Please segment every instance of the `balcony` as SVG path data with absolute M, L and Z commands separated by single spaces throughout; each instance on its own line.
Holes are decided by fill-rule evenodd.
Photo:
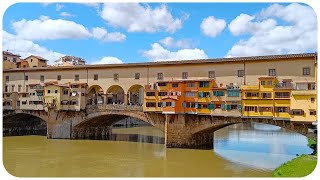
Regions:
M 240 89 L 245 90 L 259 90 L 259 86 L 253 85 L 244 85 L 240 87 L 242 88 Z
M 291 94 L 294 96 L 298 96 L 297 95 L 299 96 L 310 95 L 316 95 L 317 94 L 316 90 L 293 90 L 292 92 L 291 90 Z
M 279 83 L 275 84 L 274 90 L 275 88 L 275 90 L 280 89 L 293 89 L 293 84 L 291 83 Z

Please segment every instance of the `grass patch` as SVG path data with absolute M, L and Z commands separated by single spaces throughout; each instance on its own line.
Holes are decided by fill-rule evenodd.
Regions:
M 308 138 L 308 144 L 307 144 L 310 148 L 313 144 L 317 144 L 318 143 L 314 140 L 310 138 Z
M 315 169 L 317 162 L 317 156 L 311 155 L 306 155 L 304 154 L 285 163 L 281 165 L 281 166 L 274 170 L 273 175 L 273 177 L 303 177 L 309 175 Z

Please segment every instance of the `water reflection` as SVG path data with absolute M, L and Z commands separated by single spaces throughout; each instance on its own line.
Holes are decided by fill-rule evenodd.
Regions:
M 274 169 L 283 163 L 296 157 L 296 154 L 309 154 L 313 152 L 307 145 L 307 138 L 304 136 L 287 130 L 276 126 L 257 123 L 242 123 L 240 124 L 236 124 L 219 130 L 214 133 L 214 152 L 224 158 L 236 163 L 252 167 L 263 169 Z

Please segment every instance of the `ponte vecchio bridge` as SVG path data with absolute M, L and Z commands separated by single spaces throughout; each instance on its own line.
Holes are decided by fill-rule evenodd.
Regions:
M 316 93 L 317 53 L 302 54 L 233 58 L 181 61 L 141 63 L 109 65 L 83 65 L 68 67 L 46 67 L 16 68 L 4 70 L 3 83 L 4 100 L 3 104 L 4 130 L 11 131 L 19 123 L 24 125 L 20 128 L 46 128 L 48 138 L 56 138 L 79 139 L 91 136 L 107 136 L 111 133 L 113 124 L 127 117 L 132 117 L 148 123 L 164 132 L 166 147 L 197 148 L 213 148 L 213 131 L 232 124 L 246 122 L 256 122 L 276 125 L 309 136 L 316 137 L 308 131 L 316 121 Z M 33 121 L 28 124 L 23 123 L 28 119 L 38 119 L 40 123 Z

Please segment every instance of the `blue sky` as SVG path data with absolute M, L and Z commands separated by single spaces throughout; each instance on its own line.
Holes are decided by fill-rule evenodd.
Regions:
M 33 54 L 42 56 L 49 59 L 51 63 L 62 55 L 72 55 L 86 59 L 88 64 L 105 63 L 123 63 L 170 60 L 181 60 L 261 55 L 310 52 L 316 51 L 317 45 L 317 24 L 316 15 L 312 8 L 304 4 L 288 3 L 275 4 L 267 3 L 154 3 L 106 4 L 44 3 L 17 3 L 8 8 L 3 17 L 3 49 L 19 54 L 23 57 Z

